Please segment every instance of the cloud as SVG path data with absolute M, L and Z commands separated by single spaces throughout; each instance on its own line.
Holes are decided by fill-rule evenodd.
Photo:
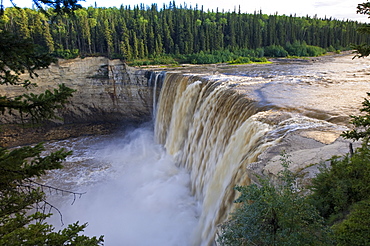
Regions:
M 316 8 L 327 7 L 335 7 L 336 5 L 340 5 L 340 2 L 336 1 L 324 1 L 326 2 L 321 1 L 317 1 L 312 5 Z

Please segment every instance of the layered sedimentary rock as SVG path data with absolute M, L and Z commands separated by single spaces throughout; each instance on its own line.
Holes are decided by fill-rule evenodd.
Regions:
M 6 94 L 10 96 L 14 96 L 29 92 L 38 93 L 56 88 L 58 84 L 65 84 L 76 91 L 68 104 L 59 111 L 62 120 L 52 122 L 41 128 L 26 129 L 11 125 L 5 125 L 1 134 L 1 145 L 6 146 L 18 145 L 41 140 L 60 139 L 83 134 L 104 133 L 114 126 L 130 123 L 137 123 L 149 120 L 152 112 L 153 88 L 148 82 L 151 72 L 138 70 L 129 67 L 120 60 L 112 60 L 102 57 L 88 57 L 90 58 L 67 60 L 60 60 L 48 68 L 37 71 L 38 76 L 31 81 L 39 86 L 28 91 L 21 87 L 15 88 L 12 86 L 1 88 L 1 94 Z M 19 123 L 19 117 L 5 115 L 0 119 L 1 123 L 6 124 Z M 26 75 L 22 78 L 27 79 Z

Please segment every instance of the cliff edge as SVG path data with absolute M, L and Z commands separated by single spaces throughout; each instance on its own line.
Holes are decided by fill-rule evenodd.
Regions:
M 6 147 L 27 144 L 44 140 L 61 139 L 87 134 L 96 134 L 107 133 L 112 129 L 128 124 L 140 123 L 151 119 L 153 92 L 153 87 L 148 83 L 151 73 L 150 71 L 142 71 L 129 67 L 123 62 L 119 60 L 112 60 L 102 57 L 89 57 L 83 59 L 79 58 L 70 60 L 59 60 L 55 64 L 51 64 L 48 69 L 37 70 L 38 76 L 30 81 L 38 86 L 26 91 L 23 87 L 3 86 L 0 90 L 0 94 L 5 94 L 11 96 L 19 95 L 27 92 L 40 93 L 46 90 L 52 90 L 62 83 L 76 91 L 68 104 L 58 112 L 62 120 L 48 122 L 41 127 L 28 128 L 20 125 L 19 117 L 4 115 L 0 120 L 2 127 L 0 134 L 0 145 Z M 30 79 L 24 75 L 22 79 Z

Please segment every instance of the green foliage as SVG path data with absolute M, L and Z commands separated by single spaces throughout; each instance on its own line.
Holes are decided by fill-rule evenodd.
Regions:
M 307 52 L 308 56 L 314 57 L 319 56 L 320 56 L 326 53 L 326 50 L 320 47 L 309 45 L 307 45 Z
M 337 240 L 339 246 L 357 246 L 370 245 L 370 200 L 368 199 L 357 203 L 352 206 L 349 214 L 344 221 L 340 223 L 333 226 L 333 230 Z
M 260 57 L 261 53 L 263 56 L 263 49 L 250 50 L 246 49 L 236 50 L 232 52 L 228 50 L 216 50 L 208 53 L 201 51 L 198 53 L 183 56 L 182 62 L 194 64 L 212 64 L 219 63 L 240 64 L 254 62 L 267 62 L 267 59 L 264 57 Z M 252 55 L 256 55 L 258 57 L 250 56 Z
M 355 140 L 360 140 L 361 138 L 366 145 L 369 141 L 370 135 L 370 102 L 366 97 L 362 103 L 362 107 L 359 111 L 365 113 L 364 115 L 356 116 L 351 115 L 352 120 L 349 122 L 356 128 L 350 131 L 345 131 L 342 135 L 343 137 Z M 370 93 L 367 93 L 368 96 L 370 96 Z
M 360 116 L 352 116 L 352 123 L 356 128 L 351 131 L 347 131 L 342 134 L 344 137 L 356 140 L 363 139 L 362 146 L 352 154 L 341 157 L 333 157 L 329 167 L 324 166 L 321 171 L 312 182 L 310 199 L 311 203 L 319 210 L 321 215 L 326 219 L 328 225 L 332 225 L 334 233 L 333 235 L 339 245 L 367 245 L 370 243 L 369 230 L 370 222 L 369 218 L 370 190 L 370 150 L 368 145 L 369 139 L 369 132 L 368 128 L 369 124 L 370 103 L 366 98 L 361 111 L 366 113 Z
M 287 45 L 286 43 L 286 49 L 290 55 L 295 56 L 308 56 L 307 47 L 306 43 L 302 44 L 301 43 L 296 41 L 292 44 L 288 43 Z
M 171 2 L 169 6 L 164 5 L 160 10 L 156 4 L 146 7 L 137 5 L 133 7 L 123 6 L 119 8 L 96 8 L 92 7 L 78 9 L 75 15 L 55 15 L 54 10 L 58 12 L 60 8 L 50 8 L 47 12 L 38 10 L 6 8 L 2 20 L 9 32 L 26 36 L 35 43 L 43 46 L 45 50 L 56 51 L 57 57 L 76 57 L 67 52 L 77 50 L 85 56 L 101 54 L 111 58 L 125 59 L 131 61 L 138 59 L 148 59 L 162 54 L 173 55 L 188 55 L 197 54 L 193 61 L 198 64 L 202 59 L 207 63 L 214 63 L 231 61 L 241 57 L 262 57 L 265 46 L 273 57 L 286 57 L 282 47 L 291 55 L 304 56 L 304 55 L 315 56 L 322 51 L 308 46 L 327 48 L 342 49 L 353 44 L 357 45 L 370 40 L 368 36 L 355 32 L 357 28 L 363 26 L 357 22 L 304 17 L 265 15 L 261 13 L 212 12 L 181 6 Z M 294 47 L 294 54 L 289 52 L 285 46 L 287 42 L 293 45 L 297 42 L 301 44 L 306 43 L 308 47 L 302 50 L 297 49 L 303 47 Z M 228 52 L 234 53 L 235 57 L 228 57 Z M 64 1 L 55 3 L 64 4 L 70 1 Z M 213 54 L 221 50 L 224 54 Z M 202 51 L 203 55 L 198 54 Z
M 199 53 L 193 54 L 188 56 L 188 60 L 193 64 L 212 64 L 221 62 L 218 56 L 200 51 Z
M 300 57 L 305 56 L 309 56 L 314 57 L 322 55 L 326 53 L 326 50 L 320 47 L 309 45 L 308 45 L 304 42 L 299 42 L 297 41 L 292 44 L 288 43 L 286 44 L 285 48 L 289 54 L 289 55 L 294 56 L 298 56 Z
M 14 34 L 9 31 L 1 29 L 1 22 L 0 25 L 0 71 L 0 85 L 17 85 L 26 86 L 30 85 L 30 80 L 21 80 L 19 77 L 20 74 L 27 73 L 33 78 L 35 75 L 37 78 L 37 74 L 34 69 L 41 68 L 47 68 L 50 63 L 55 60 L 46 53 L 41 53 L 41 54 L 37 52 L 37 46 L 34 45 L 30 39 L 26 39 L 20 38 Z
M 282 46 L 278 45 L 272 45 L 264 48 L 264 52 L 265 56 L 270 57 L 284 57 L 288 56 L 288 53 Z
M 59 58 L 68 59 L 73 59 L 78 57 L 79 55 L 79 50 L 77 49 L 70 50 L 68 49 L 56 49 L 53 53 L 54 56 Z
M 256 62 L 267 63 L 268 62 L 267 58 L 263 57 L 252 57 L 250 58 L 252 62 Z
M 348 155 L 344 157 L 332 157 L 330 167 L 323 167 L 315 179 L 312 180 L 312 188 L 313 194 L 311 195 L 312 203 L 317 207 L 321 214 L 323 216 L 329 220 L 329 224 L 337 220 L 343 219 L 348 212 L 350 207 L 355 203 L 365 199 L 370 198 L 370 151 L 366 148 L 359 148 L 352 157 Z
M 156 56 L 155 58 L 151 59 L 138 59 L 133 61 L 129 61 L 128 64 L 132 66 L 152 65 L 168 64 L 175 65 L 179 63 L 171 56 L 167 55 L 162 55 L 160 56 Z
M 260 185 L 253 184 L 245 187 L 235 187 L 242 194 L 235 202 L 240 203 L 240 207 L 231 215 L 231 219 L 221 226 L 221 233 L 218 240 L 221 245 L 331 245 L 332 243 L 329 237 L 329 233 L 317 211 L 313 206 L 306 202 L 306 198 L 299 193 L 299 187 L 296 187 L 295 176 L 288 168 L 289 162 L 286 155 L 283 153 L 282 160 L 283 170 L 280 174 L 276 185 L 269 180 L 260 178 Z
M 369 42 L 365 43 L 363 43 L 358 45 L 354 45 L 353 48 L 357 50 L 354 53 L 356 54 L 354 58 L 356 57 L 359 58 L 366 57 L 370 55 L 370 45 L 368 44 Z M 370 2 L 364 2 L 366 3 L 358 4 L 357 9 L 357 13 L 366 15 L 370 15 Z M 365 24 L 358 28 L 358 32 L 360 33 L 368 36 L 370 33 L 370 26 Z
M 265 54 L 264 53 L 264 48 L 249 49 L 243 48 L 245 49 L 238 49 L 233 51 L 233 53 L 237 56 L 244 57 L 259 58 L 263 58 Z
M 62 149 L 58 151 L 45 155 L 42 143 L 32 146 L 19 147 L 12 150 L 0 148 L 0 245 L 23 245 L 101 245 L 104 237 L 94 237 L 90 238 L 80 234 L 86 226 L 76 223 L 61 231 L 55 232 L 51 225 L 47 224 L 45 220 L 53 209 L 58 212 L 60 211 L 45 200 L 44 189 L 60 191 L 63 190 L 38 183 L 34 180 L 48 170 L 62 168 L 62 162 L 70 153 Z M 6 30 L 7 22 L 3 11 L 0 11 L 0 85 L 16 87 L 22 86 L 27 88 L 36 85 L 27 80 L 22 80 L 20 75 L 27 72 L 31 78 L 38 76 L 36 70 L 42 68 L 47 68 L 54 59 L 49 54 L 41 53 L 39 48 L 30 37 L 34 30 L 26 31 L 24 24 L 21 30 L 13 32 Z M 18 112 L 22 119 L 28 118 L 32 122 L 39 122 L 57 118 L 56 109 L 63 107 L 74 91 L 63 84 L 53 91 L 48 90 L 39 94 L 27 93 L 13 97 L 6 95 L 0 95 L 0 110 L 2 114 Z M 69 12 L 77 6 L 75 0 L 59 2 L 37 0 L 33 2 L 40 8 L 43 3 L 55 7 L 55 12 Z M 26 20 L 27 11 L 14 11 L 22 14 L 21 22 Z M 68 192 L 76 195 L 78 193 Z M 39 19 L 38 24 L 42 24 Z M 42 29 L 39 25 L 38 29 Z
M 11 115 L 14 111 L 18 111 L 23 121 L 28 118 L 32 123 L 39 122 L 45 119 L 52 119 L 59 118 L 56 114 L 55 110 L 62 107 L 63 104 L 65 104 L 75 90 L 71 89 L 63 84 L 61 84 L 58 89 L 54 89 L 54 93 L 47 89 L 44 93 L 36 94 L 31 93 L 21 95 L 14 98 L 10 98 L 7 96 L 0 96 L 0 111 L 4 114 L 7 110 Z
M 1 217 L 0 220 L 1 227 L 0 228 L 0 245 L 9 246 L 24 246 L 47 245 L 71 245 L 90 246 L 103 245 L 103 238 L 102 236 L 98 238 L 94 237 L 90 238 L 83 235 L 78 235 L 86 229 L 87 224 L 79 225 L 78 222 L 70 225 L 66 228 L 57 232 L 53 232 L 53 227 L 43 221 L 49 216 L 42 213 L 37 212 L 31 215 L 20 214 L 18 213 L 10 217 Z
M 54 59 L 49 55 L 44 53 L 40 54 L 38 51 L 37 46 L 32 43 L 31 40 L 21 38 L 5 30 L 2 30 L 0 25 L 0 51 L 0 85 L 29 87 L 32 83 L 28 80 L 20 80 L 19 74 L 28 73 L 31 78 L 38 76 L 35 69 L 46 68 Z M 22 118 L 30 117 L 33 122 L 38 122 L 44 119 L 56 118 L 55 109 L 62 107 L 72 95 L 74 91 L 62 84 L 52 92 L 48 90 L 38 95 L 32 93 L 20 95 L 15 97 L 10 97 L 6 95 L 0 95 L 0 110 L 3 114 L 6 112 L 12 114 L 14 110 L 19 112 Z
M 251 59 L 248 57 L 238 57 L 237 59 L 230 62 L 228 63 L 231 64 L 246 64 L 251 63 Z

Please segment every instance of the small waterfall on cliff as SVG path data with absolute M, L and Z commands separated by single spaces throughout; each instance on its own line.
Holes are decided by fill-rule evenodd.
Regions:
M 217 225 L 225 220 L 232 209 L 232 205 L 237 196 L 233 188 L 237 185 L 245 185 L 250 184 L 250 180 L 246 173 L 247 165 L 257 160 L 258 155 L 273 143 L 266 141 L 264 137 L 269 130 L 269 126 L 257 120 L 258 110 L 254 102 L 249 100 L 244 96 L 231 89 L 229 82 L 214 81 L 176 74 L 167 74 L 161 91 L 155 125 L 155 133 L 157 141 L 164 146 L 168 154 L 172 155 L 177 165 L 186 167 L 190 171 L 191 181 L 191 189 L 197 200 L 201 202 L 202 208 L 200 218 L 193 241 L 193 245 L 213 245 L 217 229 Z
M 155 123 L 155 119 L 157 112 L 157 100 L 158 88 L 162 87 L 162 85 L 166 72 L 164 71 L 160 72 L 152 72 L 148 81 L 148 85 L 149 87 L 153 87 L 153 101 L 152 118 Z

